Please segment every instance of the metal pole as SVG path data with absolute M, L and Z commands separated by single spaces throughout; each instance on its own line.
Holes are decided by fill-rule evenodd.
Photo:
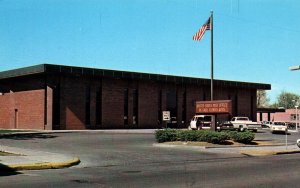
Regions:
M 213 59 L 213 11 L 211 11 L 211 15 L 210 19 L 211 29 L 210 27 L 211 31 L 211 101 L 213 101 L 213 80 L 214 76 L 213 72 L 214 68 Z
M 287 149 L 287 130 L 285 134 L 286 134 L 286 141 L 285 139 L 286 145 L 286 151 Z
M 213 55 L 213 11 L 211 11 L 210 22 L 211 38 L 211 101 L 215 100 L 214 99 L 213 85 L 214 73 L 213 74 L 214 70 Z M 211 129 L 214 131 L 216 131 L 216 119 L 214 114 L 212 117 L 212 125 Z
M 298 106 L 296 106 L 296 130 L 298 133 L 298 108 L 297 110 Z

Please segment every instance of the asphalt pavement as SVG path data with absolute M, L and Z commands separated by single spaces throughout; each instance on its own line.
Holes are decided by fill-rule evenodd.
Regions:
M 0 156 L 0 163 L 4 166 L 16 170 L 33 170 L 42 169 L 63 168 L 72 166 L 76 165 L 80 163 L 79 157 L 53 152 L 47 152 L 39 150 L 33 149 L 27 149 L 15 147 L 1 145 L 0 150 L 8 153 L 12 153 L 14 155 L 4 156 Z M 300 149 L 295 142 L 285 142 L 275 143 L 266 145 L 234 146 L 229 145 L 207 146 L 200 146 L 178 145 L 161 144 L 155 143 L 152 145 L 155 147 L 180 148 L 190 149 L 194 149 L 200 151 L 211 153 L 232 154 L 238 154 L 252 156 L 277 155 L 284 154 L 300 153 Z M 92 132 L 112 134 L 152 134 L 157 130 L 151 129 L 141 129 L 137 130 L 96 130 L 90 131 L 91 130 L 72 131 L 48 131 L 26 132 L 21 132 L 2 134 L 1 137 L 6 137 L 30 135 L 38 135 L 42 133 L 52 134 L 57 133 L 69 133 Z
M 298 187 L 299 165 L 300 156 L 296 154 L 286 155 L 279 155 L 272 153 L 264 157 L 253 157 L 241 152 L 245 149 L 248 151 L 264 147 L 263 151 L 275 147 L 285 151 L 285 141 L 287 137 L 288 149 L 297 149 L 295 143 L 300 134 L 293 132 L 287 136 L 279 134 L 272 134 L 266 130 L 256 133 L 256 141 L 263 141 L 275 144 L 271 146 L 258 146 L 238 147 L 231 145 L 210 147 L 170 146 L 156 146 L 154 134 L 155 130 L 107 130 L 96 131 L 54 131 L 27 133 L 18 133 L 18 135 L 1 135 L 0 145 L 4 150 L 8 150 L 28 156 L 20 156 L 1 158 L 1 162 L 5 168 L 5 159 L 9 160 L 7 165 L 14 165 L 14 160 L 18 157 L 20 165 L 27 163 L 42 165 L 50 163 L 54 168 L 58 168 L 57 164 L 70 161 L 77 157 L 80 159 L 80 163 L 69 168 L 42 170 L 18 170 L 10 172 L 0 170 L 0 187 L 69 187 L 73 188 L 80 187 L 211 187 L 267 187 Z

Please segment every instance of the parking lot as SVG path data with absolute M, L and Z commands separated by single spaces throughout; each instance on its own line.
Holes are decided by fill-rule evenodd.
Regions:
M 248 157 L 240 154 L 221 152 L 216 153 L 190 148 L 154 147 L 155 140 L 154 133 L 149 132 L 129 133 L 124 132 L 118 133 L 113 131 L 105 132 L 90 131 L 86 132 L 52 133 L 48 133 L 37 135 L 27 135 L 0 139 L 0 144 L 15 147 L 33 149 L 48 152 L 52 152 L 74 156 L 78 156 L 83 162 L 79 165 L 71 168 L 55 170 L 22 171 L 17 175 L 5 177 L 0 177 L 4 181 L 0 181 L 0 187 L 24 187 L 33 186 L 80 187 L 84 186 L 97 187 L 180 187 L 199 187 L 199 185 L 206 187 L 233 187 L 239 185 L 244 185 L 248 183 L 260 187 L 267 180 L 266 177 L 281 173 L 285 173 L 287 177 L 291 179 L 287 185 L 296 185 L 295 177 L 299 177 L 299 173 L 296 169 L 300 167 L 298 162 L 299 158 L 299 154 L 280 156 L 254 157 Z M 267 130 L 264 129 L 256 133 L 256 140 L 262 140 L 275 141 L 281 143 L 285 143 L 286 135 L 280 134 L 272 134 Z M 292 133 L 287 136 L 288 144 L 294 144 L 295 140 L 299 138 L 299 133 Z M 271 183 L 274 185 L 284 185 L 279 182 L 283 178 L 279 177 L 279 179 Z M 256 182 L 248 178 L 249 174 Z M 276 160 L 276 164 L 271 162 Z

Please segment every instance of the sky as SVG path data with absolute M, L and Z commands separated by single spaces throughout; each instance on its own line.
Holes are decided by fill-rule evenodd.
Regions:
M 192 37 L 210 16 L 210 11 L 213 11 L 214 33 L 214 78 L 217 79 L 271 84 L 272 89 L 267 93 L 273 103 L 282 91 L 300 94 L 300 71 L 289 71 L 288 66 L 300 65 L 300 0 L 294 0 L 41 0 L 0 0 L 0 71 L 46 63 L 64 65 L 139 72 L 163 74 L 204 78 L 210 78 L 211 48 L 211 32 L 207 30 L 201 41 L 193 41 Z

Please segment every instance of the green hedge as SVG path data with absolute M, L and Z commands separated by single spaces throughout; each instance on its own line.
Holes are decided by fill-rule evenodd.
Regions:
M 196 131 L 192 130 L 188 130 L 166 129 L 162 129 L 164 130 L 160 130 L 156 131 L 155 136 L 156 139 L 158 143 L 173 141 L 200 141 L 217 144 L 221 144 L 225 142 L 227 140 L 233 140 L 237 142 L 248 144 L 248 143 L 252 142 L 255 137 L 255 134 L 251 132 L 247 131 L 243 132 L 232 131 L 224 132 L 218 132 L 207 130 L 202 130 Z
M 176 141 L 178 136 L 177 132 L 180 130 L 172 129 L 162 129 L 164 130 L 160 130 L 156 131 L 155 135 L 157 142 L 162 143 L 160 142 Z
M 255 134 L 254 133 L 249 131 L 241 132 L 231 131 L 233 132 L 228 132 L 230 139 L 237 142 L 247 144 L 251 143 L 254 139 L 255 138 Z

